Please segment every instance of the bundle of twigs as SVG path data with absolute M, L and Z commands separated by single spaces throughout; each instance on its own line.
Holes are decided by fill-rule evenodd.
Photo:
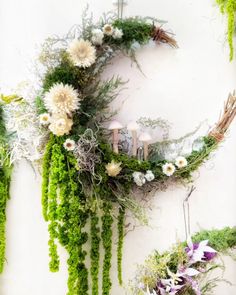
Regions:
M 224 136 L 230 125 L 234 119 L 236 115 L 236 94 L 234 90 L 233 94 L 230 93 L 226 102 L 225 101 L 224 107 L 223 114 L 220 115 L 220 118 L 218 122 L 215 126 L 210 132 L 209 135 L 213 137 L 219 142 L 223 140 Z
M 154 41 L 162 43 L 166 43 L 170 45 L 171 47 L 178 48 L 178 45 L 176 41 L 171 35 L 174 35 L 171 33 L 166 31 L 160 27 L 158 27 L 154 26 L 153 28 L 152 37 Z

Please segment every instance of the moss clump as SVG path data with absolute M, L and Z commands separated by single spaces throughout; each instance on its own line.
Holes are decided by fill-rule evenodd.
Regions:
M 117 255 L 117 260 L 118 276 L 118 280 L 120 285 L 122 285 L 122 257 L 123 251 L 124 233 L 124 225 L 125 213 L 125 209 L 122 207 L 119 208 L 118 223 L 118 238 Z

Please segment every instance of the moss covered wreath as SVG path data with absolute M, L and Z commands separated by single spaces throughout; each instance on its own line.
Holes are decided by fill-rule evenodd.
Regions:
M 122 254 L 125 213 L 127 209 L 143 221 L 143 210 L 133 197 L 133 192 L 138 189 L 145 193 L 164 188 L 172 182 L 190 182 L 192 174 L 209 156 L 219 145 L 236 113 L 236 98 L 234 94 L 228 97 L 221 119 L 207 135 L 195 138 L 188 149 L 184 149 L 184 143 L 195 133 L 193 132 L 177 140 L 167 139 L 168 123 L 159 118 L 154 120 L 143 118 L 128 125 L 128 131 L 124 130 L 119 122 L 111 121 L 116 112 L 112 112 L 109 108 L 110 103 L 116 98 L 123 83 L 118 76 L 105 81 L 101 79 L 101 74 L 113 57 L 120 53 L 128 55 L 136 63 L 135 53 L 136 49 L 152 40 L 158 44 L 165 43 L 175 48 L 177 44 L 170 33 L 164 31 L 155 19 L 138 17 L 134 18 L 118 19 L 106 15 L 95 25 L 89 17 L 83 15 L 82 26 L 75 26 L 64 38 L 56 37 L 50 38 L 44 43 L 40 59 L 44 67 L 44 72 L 41 79 L 41 88 L 31 100 L 22 99 L 20 96 L 5 108 L 9 129 L 12 134 L 19 134 L 11 140 L 11 158 L 13 163 L 21 154 L 31 161 L 42 158 L 42 203 L 44 219 L 48 222 L 49 240 L 50 269 L 53 273 L 59 270 L 59 257 L 57 251 L 58 241 L 69 253 L 68 264 L 68 295 L 86 295 L 89 291 L 89 273 L 85 261 L 86 257 L 85 244 L 90 241 L 90 272 L 93 295 L 99 294 L 100 253 L 101 243 L 104 249 L 102 273 L 102 295 L 110 294 L 112 284 L 110 274 L 112 251 L 113 224 L 116 220 L 118 236 L 117 250 L 118 280 L 122 285 Z M 154 142 L 146 131 L 147 128 L 154 130 L 161 127 L 164 131 L 164 141 Z M 138 128 L 144 130 L 138 137 Z M 110 121 L 108 131 L 104 126 Z

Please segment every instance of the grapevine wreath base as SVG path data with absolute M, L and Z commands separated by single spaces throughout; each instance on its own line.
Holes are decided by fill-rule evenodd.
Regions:
M 190 181 L 192 173 L 217 149 L 236 113 L 236 99 L 235 94 L 230 95 L 225 105 L 223 113 L 218 123 L 205 135 L 193 139 L 195 131 L 177 140 L 169 140 L 168 135 L 168 123 L 161 119 L 140 118 L 137 122 L 130 122 L 126 129 L 112 118 L 117 114 L 109 109 L 110 103 L 116 98 L 123 83 L 119 77 L 113 77 L 105 81 L 101 79 L 101 74 L 113 57 L 121 53 L 128 55 L 136 64 L 135 52 L 139 47 L 152 41 L 159 45 L 163 43 L 177 49 L 177 44 L 171 33 L 164 31 L 155 19 L 138 17 L 119 20 L 106 14 L 97 24 L 93 24 L 92 19 L 84 14 L 81 26 L 76 26 L 63 38 L 57 37 L 49 38 L 44 44 L 39 59 L 43 67 L 40 72 L 41 89 L 32 91 L 25 95 L 21 93 L 13 96 L 2 96 L 6 125 L 9 135 L 9 153 L 3 164 L 8 167 L 1 176 L 1 181 L 7 181 L 7 185 L 2 188 L 8 188 L 10 165 L 23 157 L 42 166 L 42 203 L 44 219 L 48 222 L 50 266 L 51 272 L 58 272 L 60 263 L 57 248 L 58 242 L 68 251 L 68 295 L 86 295 L 89 291 L 89 273 L 92 284 L 92 295 L 99 295 L 100 251 L 102 246 L 104 251 L 102 270 L 102 295 L 110 294 L 112 284 L 110 274 L 112 251 L 112 225 L 116 222 L 118 232 L 117 255 L 118 281 L 122 285 L 122 251 L 124 235 L 125 210 L 131 211 L 136 218 L 145 221 L 142 208 L 135 200 L 133 192 L 139 189 L 144 193 L 164 188 L 170 183 Z M 147 132 L 148 128 L 154 131 L 163 129 L 163 141 L 156 142 Z M 90 246 L 90 269 L 85 265 L 86 252 L 83 248 L 88 241 Z M 5 196 L 1 195 L 3 207 L 3 218 L 0 226 L 4 229 L 6 192 Z M 1 242 L 5 231 L 1 231 Z M 108 129 L 104 127 L 109 122 Z

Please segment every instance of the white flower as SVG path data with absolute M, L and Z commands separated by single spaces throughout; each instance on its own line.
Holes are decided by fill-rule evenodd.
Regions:
M 155 177 L 152 171 L 151 170 L 147 170 L 145 176 L 146 180 L 150 182 L 151 181 L 155 179 Z
M 121 29 L 115 28 L 113 32 L 113 38 L 116 39 L 121 39 L 123 35 L 123 31 Z
M 76 90 L 71 86 L 66 84 L 60 83 L 55 83 L 49 90 L 45 95 L 44 99 L 45 105 L 48 110 L 53 113 L 71 114 L 71 113 L 79 108 L 79 101 L 80 99 L 77 90 Z
M 66 139 L 66 140 L 63 145 L 66 150 L 69 151 L 73 151 L 74 150 L 76 145 L 74 140 L 70 139 Z
M 103 28 L 103 30 L 104 34 L 109 36 L 113 35 L 113 33 L 114 29 L 112 25 L 108 24 L 105 24 Z
M 48 125 L 50 122 L 50 118 L 51 118 L 49 114 L 47 113 L 42 113 L 44 114 L 40 114 L 39 119 L 41 125 Z
M 162 170 L 165 175 L 170 176 L 174 174 L 175 170 L 176 170 L 174 165 L 171 163 L 167 163 L 162 166 Z
M 145 176 L 142 172 L 135 172 L 132 174 L 133 178 L 133 179 L 137 186 L 141 186 L 145 184 L 146 181 Z
M 101 45 L 103 42 L 104 34 L 102 30 L 100 29 L 94 29 L 92 32 L 92 36 L 91 40 L 93 44 L 97 45 Z
M 69 54 L 70 58 L 75 65 L 79 67 L 85 68 L 89 67 L 95 62 L 96 58 L 96 50 L 94 46 L 92 46 L 91 42 L 82 39 L 78 40 L 79 39 L 74 39 L 70 44 L 67 50 Z
M 179 168 L 181 168 L 186 167 L 188 163 L 185 157 L 180 156 L 176 158 L 175 165 Z
M 49 129 L 50 129 L 52 133 L 58 136 L 62 136 L 69 133 L 74 122 L 65 115 L 61 115 L 55 114 L 57 115 L 52 116 L 51 124 L 49 125 Z

